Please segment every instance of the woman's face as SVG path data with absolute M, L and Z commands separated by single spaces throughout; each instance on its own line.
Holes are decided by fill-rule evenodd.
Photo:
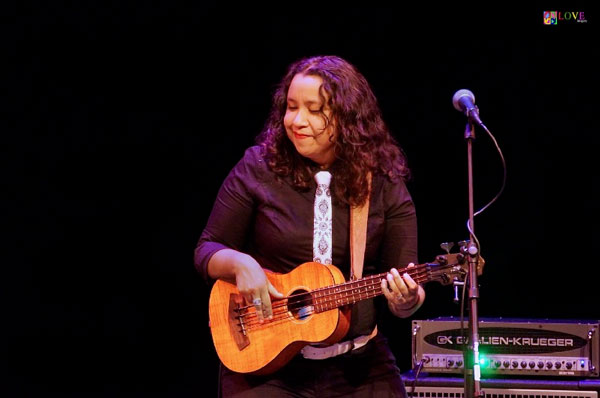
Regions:
M 335 139 L 337 135 L 332 118 L 332 112 L 326 103 L 324 104 L 319 92 L 319 89 L 323 82 L 319 76 L 296 74 L 291 83 L 287 95 L 287 107 L 284 119 L 284 125 L 288 137 L 301 155 L 310 159 L 326 169 L 335 159 L 334 148 Z M 327 96 L 324 100 L 327 101 Z

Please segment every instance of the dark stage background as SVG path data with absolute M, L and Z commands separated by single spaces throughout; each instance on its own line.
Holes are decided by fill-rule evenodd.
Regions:
M 271 92 L 289 63 L 305 55 L 337 54 L 357 65 L 371 83 L 390 128 L 407 153 L 414 176 L 409 186 L 418 210 L 420 261 L 429 261 L 441 252 L 440 242 L 466 239 L 467 206 L 465 117 L 452 108 L 451 97 L 458 88 L 473 90 L 482 117 L 504 152 L 508 169 L 507 187 L 498 201 L 476 218 L 475 226 L 487 264 L 481 277 L 480 317 L 598 319 L 597 260 L 596 134 L 590 119 L 597 113 L 597 70 L 592 74 L 593 34 L 597 24 L 591 9 L 572 4 L 557 10 L 585 11 L 588 23 L 543 26 L 542 11 L 554 5 L 470 11 L 420 7 L 374 8 L 283 12 L 251 17 L 250 10 L 185 7 L 173 3 L 135 8 L 116 2 L 95 6 L 55 2 L 29 9 L 16 6 L 8 12 L 17 22 L 3 25 L 5 62 L 12 70 L 3 77 L 3 104 L 5 215 L 8 249 L 4 254 L 5 330 L 6 396 L 212 396 L 216 388 L 217 361 L 207 328 L 207 287 L 194 270 L 192 254 L 222 180 L 258 134 L 268 113 Z M 479 209 L 501 189 L 502 165 L 489 137 L 480 129 L 474 145 L 475 201 Z M 460 315 L 450 287 L 429 284 L 427 301 L 414 319 Z M 382 328 L 391 339 L 402 370 L 410 368 L 410 320 L 385 320 Z

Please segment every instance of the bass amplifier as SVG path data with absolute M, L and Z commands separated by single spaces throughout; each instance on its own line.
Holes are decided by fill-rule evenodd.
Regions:
M 558 379 L 550 378 L 544 379 L 540 378 L 532 379 L 495 378 L 491 379 L 481 379 L 481 386 L 485 398 L 597 398 L 600 390 L 600 379 Z M 421 373 L 419 378 L 412 370 L 401 375 L 409 397 L 416 398 L 462 398 L 466 396 L 464 389 L 464 379 L 446 375 L 433 376 Z
M 484 398 L 542 398 L 598 398 L 598 392 L 590 391 L 569 391 L 561 390 L 518 389 L 507 388 L 509 389 L 484 388 Z M 466 396 L 463 388 L 449 387 L 417 387 L 409 396 L 415 398 L 462 398 Z
M 599 331 L 600 323 L 596 321 L 509 319 L 499 318 L 495 319 L 480 319 L 478 324 L 479 340 L 479 359 L 481 372 L 485 377 L 494 375 L 578 377 L 599 377 Z M 464 330 L 459 319 L 451 317 L 428 320 L 413 320 L 412 325 L 412 344 L 413 366 L 426 372 L 443 374 L 464 373 L 464 352 L 468 345 L 468 319 L 463 322 Z

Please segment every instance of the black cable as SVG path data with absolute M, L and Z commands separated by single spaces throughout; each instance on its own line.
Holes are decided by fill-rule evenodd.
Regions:
M 488 203 L 473 214 L 473 218 L 474 217 L 480 214 L 498 199 L 504 190 L 506 185 L 507 175 L 507 171 L 506 162 L 503 154 L 494 136 L 484 124 L 481 124 L 481 126 L 486 132 L 489 136 L 493 142 L 500 157 L 502 163 L 503 169 L 503 177 L 502 184 L 498 192 Z M 481 258 L 481 247 L 478 239 L 472 229 L 473 225 L 470 225 L 470 218 L 467 222 L 467 228 L 470 234 L 473 238 L 475 242 L 476 246 L 478 250 L 478 254 Z
M 414 397 L 415 395 L 416 386 L 419 375 L 421 371 L 424 366 L 424 361 L 423 359 L 417 363 L 417 369 L 415 373 L 414 378 L 412 385 L 411 390 L 409 394 L 409 397 Z

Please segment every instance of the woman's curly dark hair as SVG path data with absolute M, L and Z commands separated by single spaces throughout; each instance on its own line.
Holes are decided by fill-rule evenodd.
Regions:
M 404 153 L 390 133 L 383 120 L 377 100 L 364 76 L 350 63 L 337 56 L 318 56 L 300 59 L 291 65 L 274 93 L 271 111 L 263 130 L 257 138 L 257 143 L 262 147 L 265 160 L 272 171 L 281 178 L 290 177 L 294 188 L 305 190 L 311 187 L 316 164 L 299 154 L 292 143 L 287 137 L 283 122 L 287 106 L 287 93 L 292 80 L 297 74 L 318 76 L 324 81 L 319 91 L 327 93 L 329 105 L 338 135 L 334 146 L 335 160 L 330 169 L 333 176 L 331 189 L 336 199 L 352 206 L 362 205 L 367 198 L 368 188 L 367 176 L 369 171 L 375 174 L 383 175 L 393 181 L 399 178 L 408 179 L 410 173 Z

